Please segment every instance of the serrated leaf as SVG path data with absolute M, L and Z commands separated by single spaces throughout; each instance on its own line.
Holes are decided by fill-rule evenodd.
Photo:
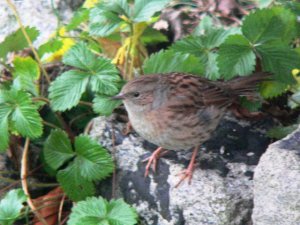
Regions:
M 220 78 L 219 69 L 216 62 L 217 53 L 215 53 L 215 48 L 219 47 L 226 39 L 230 34 L 238 33 L 239 31 L 236 29 L 230 29 L 226 30 L 222 29 L 210 29 L 205 36 L 191 36 L 178 41 L 170 48 L 177 52 L 189 53 L 194 55 L 200 58 L 202 62 L 205 66 L 204 72 L 205 76 L 209 79 L 215 80 Z
M 203 74 L 203 68 L 204 66 L 200 59 L 192 55 L 188 54 L 181 53 L 177 53 L 173 51 L 165 51 L 163 50 L 159 52 L 151 55 L 148 59 L 146 59 L 144 63 L 143 68 L 145 74 L 165 73 L 174 72 L 182 72 L 196 74 Z
M 64 73 L 55 80 L 51 85 L 49 89 L 51 102 L 54 110 L 63 111 L 71 108 L 77 105 L 82 95 L 86 90 L 88 85 L 90 86 L 92 91 L 103 94 L 109 95 L 113 95 L 119 92 L 120 83 L 121 79 L 118 74 L 118 71 L 108 58 L 97 57 L 88 49 L 86 44 L 80 43 L 70 49 L 62 61 L 68 65 L 70 65 L 78 68 L 81 70 L 71 70 Z
M 208 52 L 207 58 L 204 75 L 205 75 L 205 77 L 211 80 L 215 80 L 220 79 L 220 75 L 218 66 L 217 65 L 217 60 L 218 54 L 216 53 L 210 52 L 209 54 Z
M 63 63 L 67 65 L 82 69 L 82 70 L 93 71 L 96 60 L 96 56 L 88 49 L 85 43 L 81 42 L 74 46 L 64 55 L 63 59 Z
M 267 44 L 259 46 L 256 48 L 261 57 L 262 66 L 264 71 L 268 71 L 273 73 L 275 74 L 278 81 L 282 81 L 284 83 L 292 83 L 295 81 L 291 73 L 294 68 L 300 68 L 300 54 L 295 51 L 289 48 L 289 47 L 279 43 L 275 43 L 273 44 Z
M 75 152 L 78 154 L 73 164 L 80 168 L 80 172 L 82 176 L 86 179 L 90 181 L 95 180 L 99 180 L 104 178 L 111 174 L 113 170 L 113 162 L 111 157 L 105 149 L 101 146 L 94 140 L 87 136 L 78 136 L 75 141 Z
M 110 115 L 114 109 L 122 103 L 121 101 L 113 100 L 112 101 L 110 96 L 103 95 L 99 95 L 99 93 L 93 100 L 93 109 L 96 113 L 100 113 L 102 115 Z
M 152 1 L 146 0 L 135 0 L 134 6 L 133 19 L 134 22 L 146 22 L 150 20 L 153 15 L 157 12 L 162 10 L 170 1 L 171 0 L 150 0 Z
M 35 105 L 33 105 L 31 100 L 27 94 L 25 93 L 19 92 L 15 95 L 16 99 L 15 105 L 16 104 L 17 104 L 15 107 L 13 112 L 11 116 L 11 119 L 13 123 L 14 128 L 23 136 L 32 138 L 36 138 L 40 136 L 41 136 L 43 127 L 42 124 L 42 120 L 39 114 Z
M 265 81 L 261 83 L 260 88 L 260 92 L 261 96 L 262 96 L 266 99 L 276 97 L 280 95 L 286 91 L 288 86 L 288 85 L 284 83 L 276 81 Z
M 0 58 L 5 58 L 7 54 L 7 53 L 12 52 L 19 51 L 29 46 L 22 32 L 21 28 L 20 28 L 14 32 L 6 37 L 4 41 L 0 43 Z M 38 30 L 36 28 L 32 27 L 25 27 L 25 30 L 29 37 L 32 42 L 35 41 L 39 34 Z
M 143 33 L 141 37 L 141 40 L 143 44 L 148 44 L 152 45 L 156 43 L 163 42 L 168 42 L 168 40 L 167 36 L 166 36 L 159 31 L 154 29 L 150 27 L 147 27 Z
M 61 166 L 68 160 L 75 156 L 75 154 L 73 150 L 72 149 L 71 143 L 66 133 L 60 130 L 52 130 L 51 134 L 50 134 L 45 143 L 43 151 L 45 161 L 52 170 L 56 170 Z
M 217 29 L 212 29 L 206 34 L 202 36 L 201 35 L 202 42 L 206 49 L 212 50 L 213 49 L 220 46 L 227 38 L 230 35 L 239 34 L 241 33 L 239 29 L 237 28 L 232 28 L 226 29 L 221 28 Z
M 10 114 L 8 120 L 10 121 L 11 129 L 18 132 L 23 136 L 31 138 L 35 138 L 39 137 L 42 133 L 43 126 L 42 125 L 42 120 L 37 110 L 37 106 L 33 104 L 31 99 L 28 94 L 20 90 L 11 89 L 13 90 L 1 91 L 0 102 L 0 108 L 5 108 L 8 112 L 8 108 L 10 108 Z
M 267 131 L 267 136 L 271 138 L 280 139 L 284 138 L 285 137 L 289 134 L 295 131 L 299 126 L 299 124 L 292 124 L 294 125 L 286 126 L 278 126 L 274 127 Z
M 246 109 L 250 111 L 251 112 L 255 112 L 259 111 L 260 107 L 261 109 L 262 103 L 261 101 L 249 101 L 246 97 L 242 97 L 241 102 L 241 106 Z
M 115 1 L 107 2 L 102 2 L 92 9 L 90 13 L 90 17 L 89 31 L 91 35 L 99 36 L 102 37 L 110 35 L 112 33 L 124 23 L 123 19 L 121 19 L 121 16 L 126 16 L 128 19 L 129 15 L 129 5 L 128 5 L 126 0 L 113 0 Z
M 4 151 L 8 148 L 9 140 L 8 123 L 8 118 L 12 110 L 11 107 L 5 104 L 1 104 L 1 101 L 0 104 L 0 152 L 3 151 Z
M 23 204 L 27 199 L 27 198 L 22 189 L 16 189 L 9 191 L 5 196 L 0 202 L 0 224 L 5 225 L 12 225 L 16 219 L 18 219 L 20 215 L 21 210 L 24 206 Z
M 40 71 L 38 63 L 30 57 L 24 57 L 26 58 L 20 57 L 15 57 L 14 62 L 13 60 L 14 67 L 13 76 L 14 78 L 12 87 L 17 90 L 25 90 L 32 93 L 33 95 L 37 96 L 38 94 L 38 86 L 36 83 L 40 76 Z
M 295 37 L 296 33 L 296 16 L 287 9 L 280 7 L 274 7 L 272 8 L 257 10 L 245 17 L 242 28 L 242 31 L 245 37 L 253 44 L 262 44 L 271 41 L 275 40 L 279 40 L 284 43 L 288 43 Z
M 241 35 L 232 35 L 227 38 L 225 42 L 220 46 L 219 55 L 217 59 L 219 68 L 221 74 L 224 74 L 224 79 L 229 79 L 237 75 L 244 76 L 250 74 L 254 70 L 255 62 L 255 55 L 252 50 L 251 46 L 247 39 Z
M 82 23 L 87 21 L 89 17 L 90 10 L 86 8 L 80 8 L 79 10 L 75 11 L 75 12 L 70 21 L 67 25 L 66 28 L 67 31 L 70 31 L 75 29 Z
M 38 48 L 38 54 L 41 58 L 45 55 L 44 54 L 48 53 L 52 53 L 56 51 L 57 51 L 62 48 L 63 44 L 64 43 L 60 40 L 56 39 L 52 39 L 43 44 Z
M 114 65 L 113 65 L 109 59 L 99 57 L 96 62 L 94 66 L 94 72 L 90 77 L 90 85 L 92 90 L 98 93 L 100 93 L 108 95 L 114 95 L 119 92 L 119 88 L 121 80 L 120 76 L 118 75 L 118 71 Z
M 184 38 L 181 40 L 177 41 L 172 45 L 170 49 L 176 52 L 180 52 L 185 53 L 192 54 L 201 58 L 204 57 L 205 54 L 208 49 L 203 42 L 202 38 L 200 37 L 194 36 L 191 36 Z
M 95 194 L 95 188 L 93 182 L 88 180 L 82 176 L 80 171 L 80 167 L 73 162 L 65 169 L 61 170 L 58 171 L 57 175 L 57 179 L 60 184 L 65 192 L 68 196 L 68 197 L 74 201 L 79 201 L 84 199 L 89 196 L 91 196 Z
M 208 32 L 212 29 L 213 29 L 214 25 L 213 24 L 213 20 L 211 16 L 207 15 L 205 15 L 201 20 L 200 22 L 193 32 L 194 37 L 195 36 L 198 36 L 203 35 Z
M 83 224 L 96 225 L 133 225 L 137 223 L 137 215 L 136 211 L 127 204 L 121 199 L 116 200 L 112 200 L 108 203 L 106 200 L 101 197 L 95 198 L 97 197 L 92 197 L 87 199 L 84 201 L 78 202 L 78 204 L 72 208 L 72 212 L 69 220 L 67 224 L 70 225 L 79 225 Z
M 74 70 L 69 71 L 65 72 L 54 81 L 50 84 L 49 93 L 50 91 L 49 97 L 51 100 L 51 104 L 53 109 L 59 111 L 63 111 L 67 109 L 71 109 L 73 107 L 78 104 L 82 95 L 85 91 L 89 80 L 89 75 L 85 72 Z

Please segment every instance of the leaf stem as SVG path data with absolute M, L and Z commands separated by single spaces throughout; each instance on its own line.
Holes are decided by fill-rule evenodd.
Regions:
M 48 225 L 47 221 L 46 221 L 36 209 L 35 205 L 34 205 L 29 193 L 27 181 L 27 165 L 28 155 L 30 140 L 31 139 L 27 138 L 26 139 L 23 151 L 21 163 L 21 178 L 22 188 L 24 192 L 28 197 L 27 202 L 30 208 L 35 215 L 43 225 Z
M 79 101 L 79 104 L 84 105 L 91 107 L 93 106 L 93 104 L 89 102 L 81 101 Z
M 47 72 L 44 68 L 42 64 L 41 60 L 37 52 L 34 47 L 32 42 L 25 29 L 22 23 L 21 19 L 17 10 L 14 4 L 11 0 L 6 0 L 7 2 L 7 3 L 13 12 L 20 27 L 24 36 L 32 51 L 39 65 L 39 66 L 43 73 L 48 83 L 50 84 L 51 82 L 50 78 Z

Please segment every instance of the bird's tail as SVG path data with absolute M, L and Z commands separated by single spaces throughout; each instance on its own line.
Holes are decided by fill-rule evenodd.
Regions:
M 229 80 L 223 83 L 223 87 L 234 97 L 243 96 L 250 100 L 254 100 L 259 98 L 259 95 L 257 91 L 259 82 L 270 80 L 271 74 L 263 72 L 259 72 L 251 75 L 250 76 L 233 78 L 232 80 Z

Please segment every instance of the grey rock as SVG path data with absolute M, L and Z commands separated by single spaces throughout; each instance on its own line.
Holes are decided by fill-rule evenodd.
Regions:
M 35 46 L 38 46 L 47 40 L 48 40 L 50 35 L 54 33 L 58 25 L 56 17 L 51 6 L 51 0 L 43 0 L 39 1 L 31 0 L 25 0 L 19 1 L 15 0 L 14 3 L 19 13 L 24 26 L 28 26 L 35 27 L 41 32 L 38 38 L 34 43 Z M 0 1 L 0 43 L 8 35 L 19 28 L 19 26 L 14 16 L 12 10 L 8 6 L 6 1 Z M 66 0 L 53 0 L 54 4 L 59 10 L 59 15 L 61 16 L 62 22 L 69 20 L 72 14 L 73 13 L 70 7 L 74 6 L 69 2 L 76 2 L 78 5 L 79 0 L 74 1 Z
M 265 136 L 264 128 L 270 126 L 270 122 L 254 122 L 238 121 L 230 117 L 224 118 L 213 137 L 203 145 L 197 160 L 198 164 L 195 169 L 191 186 L 185 182 L 176 189 L 175 186 L 179 179 L 178 175 L 188 164 L 192 151 L 172 151 L 159 160 L 157 173 L 151 172 L 148 178 L 144 178 L 145 166 L 143 159 L 147 158 L 156 147 L 144 140 L 134 133 L 127 136 L 122 135 L 124 124 L 102 117 L 93 120 L 93 126 L 90 135 L 113 153 L 117 163 L 116 184 L 115 197 L 122 197 L 129 203 L 136 207 L 143 224 L 178 225 L 250 225 L 253 202 L 252 188 L 253 184 L 252 175 L 259 158 L 269 144 L 269 140 Z M 99 185 L 99 194 L 109 197 L 111 196 L 111 181 Z M 113 132 L 115 137 L 114 145 L 112 141 Z
M 254 209 L 252 218 L 253 218 L 254 225 L 300 225 L 300 126 L 296 131 L 289 135 L 285 138 L 272 144 L 262 156 L 255 170 L 254 181 Z

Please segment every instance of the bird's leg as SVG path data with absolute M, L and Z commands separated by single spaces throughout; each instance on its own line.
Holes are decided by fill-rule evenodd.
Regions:
M 193 151 L 192 157 L 188 166 L 187 169 L 183 170 L 180 174 L 182 174 L 180 179 L 178 183 L 175 186 L 176 189 L 187 177 L 188 179 L 188 183 L 191 184 L 191 180 L 192 180 L 193 173 L 195 166 L 195 161 L 197 154 L 199 146 L 196 146 Z
M 150 168 L 152 165 L 152 169 L 155 173 L 156 171 L 157 163 L 158 159 L 167 153 L 169 151 L 163 151 L 165 150 L 161 147 L 157 148 L 152 154 L 152 155 L 144 160 L 143 161 L 143 162 L 147 162 L 147 164 L 145 168 L 145 172 L 144 176 L 147 177 L 149 173 Z

